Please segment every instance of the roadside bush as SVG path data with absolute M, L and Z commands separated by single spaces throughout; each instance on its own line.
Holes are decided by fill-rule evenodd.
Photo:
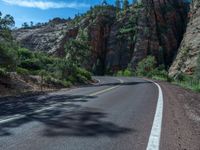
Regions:
M 16 72 L 21 75 L 29 75 L 30 73 L 28 70 L 23 68 L 17 67 Z
M 23 48 L 19 48 L 18 53 L 18 55 L 21 61 L 24 60 L 33 58 L 34 54 L 33 56 L 33 52 L 32 52 L 27 49 Z
M 128 69 L 125 69 L 123 73 L 124 76 L 128 77 L 132 76 L 132 71 Z
M 170 81 L 171 79 L 168 75 L 168 73 L 165 69 L 163 65 L 159 66 L 159 67 L 154 69 L 152 72 L 152 78 L 154 79 L 161 80 L 165 80 Z
M 117 72 L 116 75 L 117 76 L 123 76 L 123 71 L 121 70 Z
M 0 68 L 0 76 L 3 77 L 7 76 L 9 74 L 7 73 L 5 68 Z
M 200 80 L 197 79 L 192 76 L 188 75 L 180 74 L 178 78 L 175 79 L 173 83 L 177 84 L 185 88 L 200 92 Z
M 14 48 L 16 47 L 12 47 L 11 44 L 4 44 L 0 43 L 0 67 L 6 68 L 7 70 L 14 71 L 16 68 L 18 61 L 17 52 Z
M 198 80 L 200 80 L 200 53 L 197 61 L 197 66 L 195 72 L 195 78 Z
M 30 70 L 41 70 L 42 69 L 41 65 L 42 67 L 41 62 L 39 59 L 35 58 L 31 59 L 27 59 L 21 62 L 21 64 L 19 65 L 22 69 L 23 68 Z
M 91 74 L 91 73 L 86 70 L 82 68 L 77 68 L 77 74 L 82 76 L 86 78 L 86 80 L 91 80 L 92 79 Z
M 64 80 L 63 82 L 62 80 L 62 84 L 66 87 L 71 87 L 72 85 L 73 84 L 69 81 Z
M 149 56 L 147 57 L 140 62 L 139 62 L 137 67 L 136 69 L 136 73 L 139 77 L 140 76 L 152 77 L 154 72 L 156 68 L 156 62 L 155 57 L 151 56 Z
M 178 81 L 183 81 L 187 80 L 187 76 L 185 75 L 181 72 L 177 74 L 174 79 Z
M 116 73 L 116 76 L 122 76 L 129 77 L 135 75 L 130 65 L 130 63 L 127 68 L 125 70 L 121 70 Z
M 91 74 L 89 72 L 82 68 L 77 67 L 75 64 L 73 64 L 66 60 L 59 60 L 57 63 L 57 72 L 59 72 L 58 75 L 60 80 L 66 80 L 71 82 L 72 83 L 76 83 L 80 82 L 83 83 L 87 81 L 87 80 L 91 80 Z
M 126 69 L 123 71 L 121 70 L 116 73 L 116 76 L 120 76 L 129 77 L 133 76 L 133 72 L 131 70 L 127 69 Z
M 75 84 L 77 80 L 75 76 L 69 75 L 71 76 L 68 76 L 67 80 L 74 84 L 74 82 Z
M 50 76 L 48 76 L 44 77 L 44 79 L 45 83 L 53 85 L 57 87 L 63 86 L 64 87 L 71 87 L 72 85 L 73 84 L 69 81 L 65 80 L 59 80 L 54 78 Z
M 80 74 L 77 74 L 76 77 L 76 82 L 81 83 L 86 83 L 87 82 L 87 78 L 84 76 Z

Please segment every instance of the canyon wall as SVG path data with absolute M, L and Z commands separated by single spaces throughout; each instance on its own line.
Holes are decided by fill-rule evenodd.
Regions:
M 195 69 L 197 65 L 197 60 L 199 56 L 200 58 L 200 1 L 198 0 L 193 0 L 191 4 L 191 9 L 189 15 L 188 13 L 189 19 L 189 23 L 188 21 L 187 29 L 177 55 L 176 59 L 175 59 L 173 64 L 169 70 L 169 75 L 172 76 L 179 75 L 177 74 L 184 73 L 190 75 L 192 75 L 195 71 Z
M 119 11 L 113 6 L 96 6 L 81 16 L 71 21 L 61 23 L 57 22 L 53 24 L 49 23 L 41 27 L 30 29 L 20 29 L 13 31 L 14 37 L 24 46 L 32 50 L 37 50 L 60 56 L 65 56 L 64 45 L 71 39 L 78 39 L 78 37 L 82 31 L 86 32 L 88 36 L 88 42 L 91 47 L 91 58 L 89 58 L 89 68 L 94 69 L 96 74 L 112 73 L 125 68 L 129 65 L 135 68 L 139 62 L 148 55 L 152 55 L 156 57 L 159 65 L 163 64 L 167 68 L 170 66 L 176 54 L 186 28 L 187 16 L 187 10 L 188 4 L 180 0 L 175 1 L 173 0 L 143 0 L 141 4 L 136 4 L 132 6 L 127 10 Z

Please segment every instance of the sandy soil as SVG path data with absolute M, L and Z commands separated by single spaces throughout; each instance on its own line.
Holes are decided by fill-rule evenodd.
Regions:
M 196 93 L 191 91 L 169 83 L 163 82 L 157 82 L 161 85 L 164 95 L 164 106 L 163 123 L 162 127 L 161 144 L 161 150 L 200 150 L 200 93 Z

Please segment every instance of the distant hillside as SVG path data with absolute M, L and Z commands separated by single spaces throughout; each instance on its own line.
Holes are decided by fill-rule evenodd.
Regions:
M 72 39 L 79 40 L 82 34 L 87 37 L 87 42 L 91 49 L 91 55 L 86 64 L 86 68 L 90 69 L 96 74 L 112 73 L 125 68 L 130 64 L 134 69 L 139 62 L 148 55 L 154 55 L 159 65 L 163 64 L 167 68 L 170 66 L 176 54 L 186 28 L 187 18 L 188 3 L 183 2 L 183 0 L 171 1 L 143 0 L 143 3 L 137 3 L 121 10 L 113 6 L 96 6 L 86 13 L 70 21 L 64 22 L 50 22 L 43 26 L 37 28 L 25 29 L 20 29 L 13 31 L 14 37 L 24 46 L 34 51 L 42 51 L 64 57 L 66 54 L 65 47 Z

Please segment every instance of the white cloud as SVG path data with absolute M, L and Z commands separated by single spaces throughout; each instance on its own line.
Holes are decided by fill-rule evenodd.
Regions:
M 55 2 L 51 1 L 37 0 L 1 0 L 11 5 L 15 5 L 25 7 L 37 8 L 42 9 L 61 8 L 74 8 L 89 7 L 89 5 L 84 3 L 72 2 Z

